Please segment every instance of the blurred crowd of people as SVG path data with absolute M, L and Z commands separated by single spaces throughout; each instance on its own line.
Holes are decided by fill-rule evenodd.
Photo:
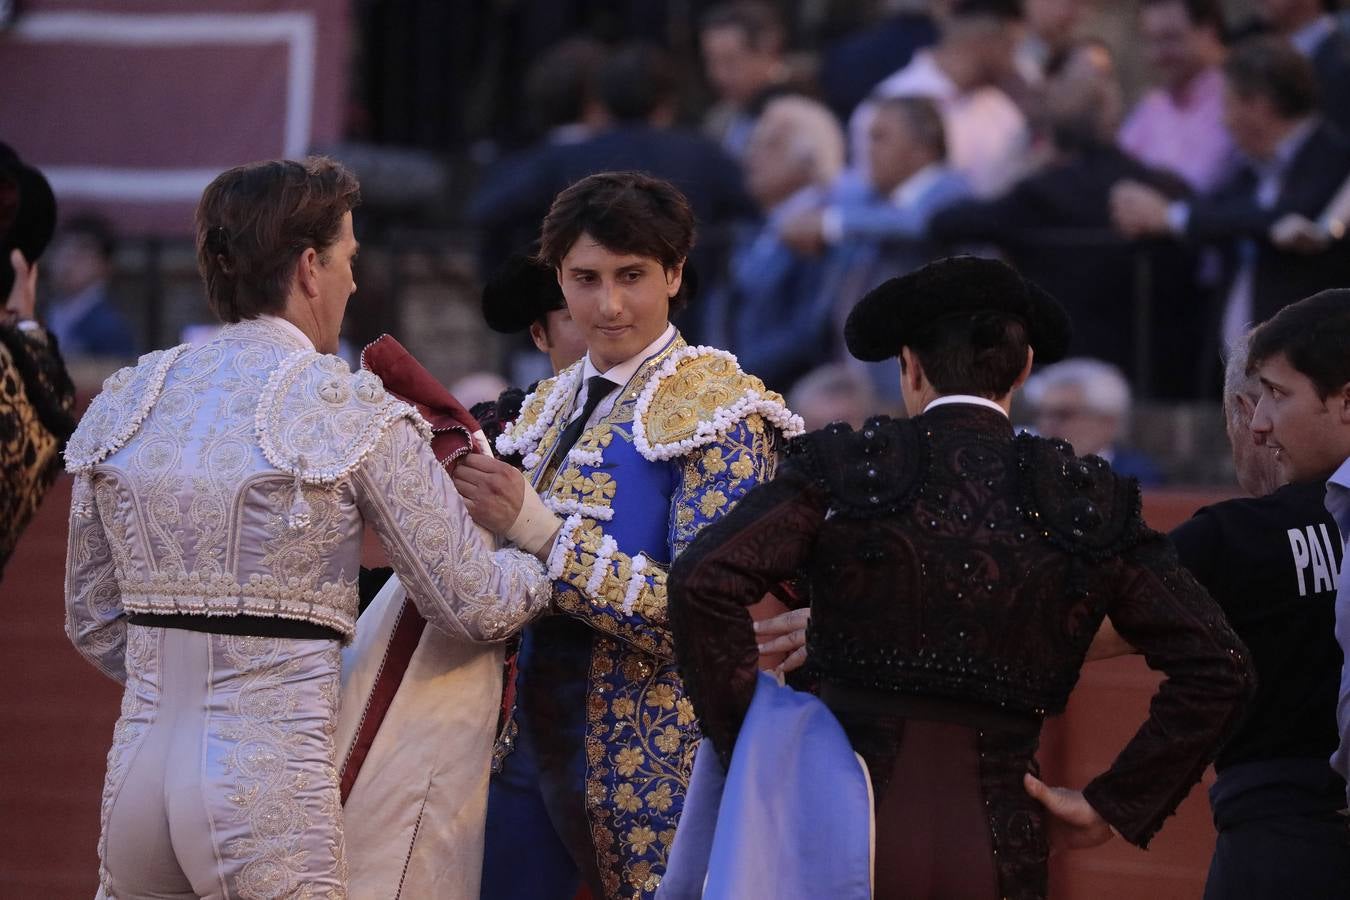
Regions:
M 789 38 L 800 32 L 796 6 L 748 0 L 705 8 L 697 30 L 704 76 L 714 95 L 700 129 L 679 124 L 680 60 L 653 42 L 610 45 L 574 35 L 550 47 L 525 75 L 526 116 L 543 134 L 537 143 L 488 166 L 467 215 L 482 237 L 481 266 L 489 272 L 535 237 L 543 210 L 556 191 L 589 172 L 636 167 L 671 180 L 690 196 L 704 233 L 693 261 L 702 287 L 680 328 L 692 339 L 728 347 L 771 386 L 786 391 L 821 363 L 842 363 L 842 312 L 865 291 L 936 256 L 962 250 L 1003 256 L 1066 303 L 1077 328 L 1073 353 L 1108 363 L 1150 397 L 1172 399 L 1216 395 L 1223 343 L 1293 300 L 1348 281 L 1350 253 L 1342 242 L 1340 188 L 1350 174 L 1350 144 L 1341 129 L 1350 117 L 1350 26 L 1323 0 L 1261 0 L 1256 23 L 1227 23 L 1219 0 L 1141 0 L 1130 28 L 1151 84 L 1136 104 L 1127 109 L 1112 44 L 1089 33 L 1094 5 L 1084 0 L 962 0 L 890 4 L 876 22 L 812 50 L 808 66 Z M 862 370 L 882 408 L 898 400 L 898 374 L 883 366 Z
M 1122 46 L 1093 33 L 1105 10 L 1090 0 L 900 0 L 858 6 L 851 30 L 822 23 L 815 6 L 788 1 L 689 2 L 683 39 L 672 4 L 654 4 L 648 21 L 620 4 L 579 4 L 536 16 L 538 4 L 519 4 L 514 27 L 532 55 L 520 61 L 517 81 L 483 87 L 519 100 L 496 142 L 458 146 L 482 163 L 459 214 L 478 244 L 478 276 L 486 283 L 516 254 L 531 251 L 546 207 L 560 190 L 594 171 L 635 169 L 670 180 L 689 197 L 701 227 L 688 272 L 695 298 L 677 324 L 690 341 L 729 348 L 773 389 L 839 401 L 820 415 L 860 421 L 864 413 L 900 410 L 899 377 L 893 365 L 858 363 L 842 349 L 843 314 L 865 292 L 938 256 L 959 252 L 1001 256 L 1064 302 L 1075 324 L 1073 355 L 1101 363 L 1129 394 L 1171 401 L 1218 396 L 1223 347 L 1294 299 L 1350 282 L 1350 248 L 1341 240 L 1350 201 L 1350 18 L 1325 0 L 1259 0 L 1255 22 L 1227 22 L 1221 0 L 1139 0 L 1129 11 L 1127 42 L 1149 81 L 1136 103 L 1127 103 L 1117 56 Z M 44 267 L 42 316 L 67 357 L 132 358 L 148 338 L 115 289 L 115 229 L 99 217 L 82 215 L 63 222 Z M 519 387 L 549 372 L 524 337 L 501 374 Z M 356 17 L 365 47 L 356 73 L 379 62 L 370 47 L 381 26 L 370 11 Z M 469 383 L 469 403 L 492 396 L 502 382 L 483 377 Z

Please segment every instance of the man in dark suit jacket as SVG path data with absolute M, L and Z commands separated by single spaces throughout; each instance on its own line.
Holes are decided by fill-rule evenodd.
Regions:
M 672 126 L 676 92 L 675 75 L 664 53 L 653 47 L 637 44 L 620 49 L 599 68 L 599 97 L 614 125 L 582 142 L 545 144 L 484 181 L 470 206 L 471 223 L 493 235 L 508 235 L 517 247 L 537 238 L 540 223 L 557 193 L 585 176 L 604 171 L 640 170 L 674 183 L 690 202 L 702 229 L 758 214 L 745 189 L 740 167 L 708 138 Z M 718 271 L 715 261 L 696 254 L 696 265 L 704 271 Z
M 1019 181 L 1002 197 L 953 205 L 937 213 L 930 222 L 930 238 L 951 244 L 993 242 L 1022 273 L 1045 287 L 1066 306 L 1076 329 L 1071 352 L 1111 362 L 1133 379 L 1148 374 L 1150 394 L 1183 395 L 1191 393 L 1195 376 L 1190 365 L 1159 365 L 1142 374 L 1136 365 L 1136 251 L 1123 242 L 1110 240 L 1109 196 L 1112 185 L 1125 178 L 1148 184 L 1162 196 L 1182 197 L 1186 188 L 1175 176 L 1147 168 L 1118 149 L 1113 142 L 1119 101 L 1109 50 L 1095 42 L 1080 44 L 1048 76 L 1044 100 L 1054 154 L 1046 165 Z M 1167 299 L 1150 310 L 1151 357 L 1162 359 L 1181 359 L 1156 343 L 1165 336 L 1183 332 L 1196 304 L 1189 300 L 1191 266 L 1185 251 L 1173 245 L 1150 248 L 1155 296 Z
M 99 216 L 85 215 L 72 218 L 65 223 L 54 242 L 50 258 L 54 295 L 46 311 L 47 324 L 67 358 L 94 356 L 127 358 L 135 355 L 137 346 L 130 324 L 117 306 L 109 287 L 112 275 L 115 238 L 111 224 Z
M 916 51 L 935 44 L 938 38 L 938 29 L 924 2 L 907 4 L 892 4 L 903 7 L 887 18 L 862 30 L 844 36 L 824 48 L 818 77 L 824 101 L 842 121 L 847 121 L 855 108 L 883 79 L 906 66 Z
M 1286 40 L 1311 63 L 1315 74 L 1320 105 L 1323 115 L 1344 131 L 1350 132 L 1350 29 L 1343 14 L 1337 14 L 1338 0 L 1258 0 L 1259 18 L 1240 31 L 1238 35 L 1257 34 L 1274 34 Z
M 1230 341 L 1244 332 L 1249 323 L 1264 321 L 1287 304 L 1325 289 L 1350 284 L 1350 247 L 1336 242 L 1321 254 L 1305 255 L 1282 251 L 1271 242 L 1271 228 L 1284 215 L 1295 212 L 1315 221 L 1350 173 L 1350 142 L 1334 125 L 1317 115 L 1314 75 L 1310 63 L 1279 38 L 1255 38 L 1238 47 L 1224 64 L 1228 128 L 1249 162 L 1227 183 L 1210 195 L 1172 203 L 1156 191 L 1134 183 L 1119 184 L 1112 194 L 1113 216 L 1119 228 L 1130 238 L 1170 234 L 1195 242 L 1218 245 L 1226 260 L 1225 299 L 1221 315 L 1214 316 L 1220 334 Z

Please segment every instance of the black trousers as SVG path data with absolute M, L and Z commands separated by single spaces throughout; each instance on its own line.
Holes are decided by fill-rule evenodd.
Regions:
M 1218 838 L 1205 889 L 1204 900 L 1317 900 L 1350 897 L 1350 820 L 1343 812 L 1346 802 L 1344 782 L 1332 771 L 1325 759 L 1282 759 L 1235 765 L 1223 771 L 1209 793 Z

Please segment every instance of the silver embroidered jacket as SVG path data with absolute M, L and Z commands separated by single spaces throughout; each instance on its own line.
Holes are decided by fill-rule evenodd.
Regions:
M 135 613 L 274 616 L 328 625 L 349 640 L 354 632 L 363 523 L 371 525 L 408 592 L 429 623 L 454 637 L 478 641 L 502 640 L 547 605 L 552 588 L 537 559 L 514 550 L 496 550 L 492 536 L 473 523 L 427 441 L 428 425 L 413 408 L 388 394 L 375 374 L 351 372 L 341 359 L 316 353 L 291 331 L 263 318 L 227 326 L 214 342 L 154 352 L 108 378 L 65 450 L 67 469 L 77 476 L 71 516 L 66 578 L 67 633 L 79 651 L 108 675 L 122 681 L 125 615 Z

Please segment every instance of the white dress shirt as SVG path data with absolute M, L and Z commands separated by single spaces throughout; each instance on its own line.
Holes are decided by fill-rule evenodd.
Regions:
M 586 423 L 587 428 L 600 421 L 612 411 L 619 398 L 622 389 L 646 360 L 656 353 L 673 338 L 676 330 L 674 324 L 668 324 L 660 336 L 638 353 L 621 363 L 601 373 L 595 365 L 589 351 L 584 358 L 582 376 L 579 383 L 577 395 L 569 422 L 581 414 L 584 404 L 584 393 L 591 377 L 601 375 L 617 386 L 600 402 Z

